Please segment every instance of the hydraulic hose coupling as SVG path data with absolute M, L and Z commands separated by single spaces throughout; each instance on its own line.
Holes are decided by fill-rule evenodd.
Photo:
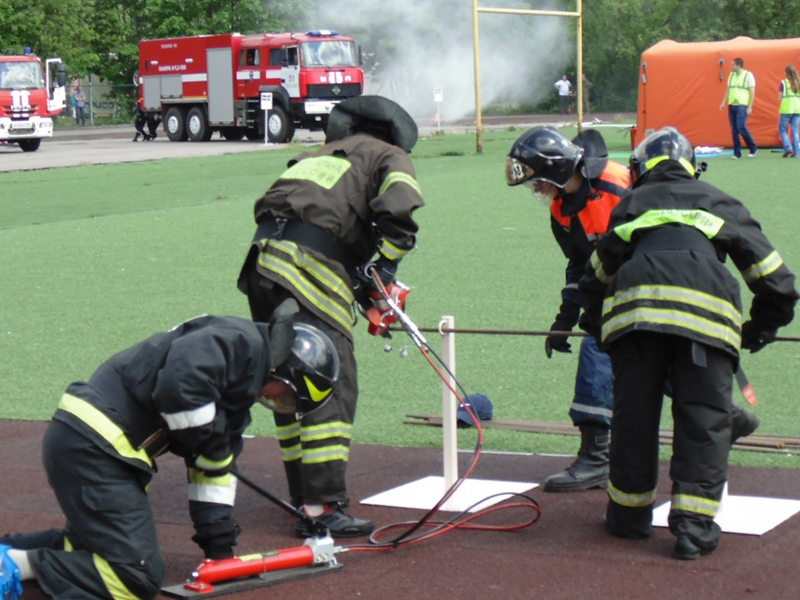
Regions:
M 373 306 L 365 312 L 368 319 L 368 333 L 375 336 L 387 336 L 389 327 L 399 320 L 399 312 L 403 311 L 409 288 L 399 281 L 394 282 L 385 287 L 385 295 L 377 289 L 368 293 Z

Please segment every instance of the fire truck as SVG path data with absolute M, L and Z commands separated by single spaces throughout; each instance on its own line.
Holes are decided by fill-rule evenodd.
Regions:
M 57 116 L 66 106 L 66 75 L 64 66 L 60 58 L 46 59 L 44 69 L 40 58 L 29 52 L 19 56 L 0 55 L 0 143 L 15 143 L 25 152 L 37 151 L 42 139 L 53 136 L 53 117 Z
M 312 130 L 324 129 L 333 106 L 345 98 L 362 94 L 364 79 L 359 48 L 352 38 L 341 36 L 335 31 L 311 31 L 305 33 L 221 34 L 140 41 L 139 49 L 139 83 L 145 111 L 149 117 L 161 118 L 165 132 L 171 141 L 207 141 L 216 130 L 227 140 L 264 139 L 265 121 L 268 141 L 276 143 L 290 142 L 297 127 Z

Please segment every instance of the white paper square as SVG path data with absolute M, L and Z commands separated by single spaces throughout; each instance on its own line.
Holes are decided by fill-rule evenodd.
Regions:
M 475 512 L 509 498 L 511 493 L 522 493 L 538 486 L 538 483 L 514 482 L 487 480 L 465 479 L 450 499 L 440 509 L 446 512 L 462 512 L 469 508 L 469 512 Z M 446 491 L 444 477 L 430 476 L 391 489 L 362 500 L 363 504 L 430 510 L 439 501 Z M 475 503 L 480 503 L 471 508 Z M 485 502 L 479 502 L 487 498 Z

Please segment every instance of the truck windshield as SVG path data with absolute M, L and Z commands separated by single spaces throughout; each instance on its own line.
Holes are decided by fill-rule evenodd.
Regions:
M 22 62 L 0 62 L 0 89 L 12 90 L 23 89 L 40 89 L 45 87 L 45 82 L 41 66 L 38 62 L 28 61 Z
M 303 67 L 354 67 L 358 66 L 356 47 L 354 42 L 350 41 L 342 41 L 326 40 L 324 41 L 313 41 L 303 43 L 301 47 L 301 55 Z

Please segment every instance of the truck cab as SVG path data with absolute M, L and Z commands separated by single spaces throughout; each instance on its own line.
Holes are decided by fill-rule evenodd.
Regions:
M 53 133 L 53 117 L 59 114 L 66 106 L 66 78 L 64 66 L 59 58 L 46 59 L 44 69 L 40 59 L 31 53 L 18 56 L 0 56 L 0 142 L 17 144 L 24 152 L 37 151 L 43 138 L 51 137 Z

